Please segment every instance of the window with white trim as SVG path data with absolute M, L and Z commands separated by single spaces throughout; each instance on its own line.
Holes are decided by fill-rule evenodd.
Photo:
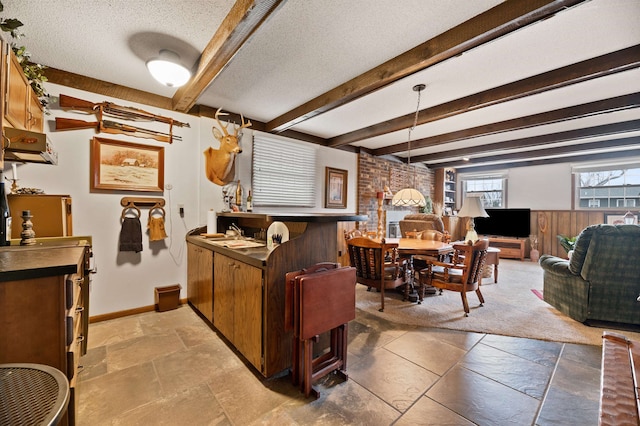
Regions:
M 462 201 L 467 195 L 474 196 L 480 196 L 484 208 L 502 208 L 506 207 L 506 173 L 501 172 L 499 173 L 480 175 L 460 175 L 462 194 Z
M 280 206 L 303 207 L 315 207 L 316 195 L 316 167 L 317 147 L 312 144 L 296 141 L 292 139 L 267 134 L 259 132 L 254 132 L 253 143 L 252 174 L 252 198 L 255 206 Z
M 576 208 L 620 209 L 634 207 L 640 205 L 640 161 L 631 163 L 606 164 L 590 164 L 572 167 L 576 185 Z

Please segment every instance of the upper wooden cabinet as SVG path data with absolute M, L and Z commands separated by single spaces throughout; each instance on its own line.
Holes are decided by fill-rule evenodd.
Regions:
M 4 125 L 16 128 L 39 132 L 43 132 L 44 115 L 43 108 L 39 100 L 33 91 L 17 59 L 10 46 L 6 45 L 6 82 L 5 105 L 5 121 Z

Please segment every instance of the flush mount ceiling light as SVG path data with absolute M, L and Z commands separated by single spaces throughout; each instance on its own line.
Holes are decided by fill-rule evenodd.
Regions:
M 427 204 L 425 198 L 421 192 L 407 185 L 407 187 L 400 190 L 392 197 L 392 205 L 397 206 L 414 206 L 423 207 Z M 407 183 L 409 183 L 409 177 L 411 174 L 411 134 L 417 125 L 418 116 L 420 104 L 420 92 L 427 87 L 423 84 L 417 84 L 412 89 L 418 93 L 417 106 L 415 114 L 413 126 L 409 129 L 408 136 L 408 164 Z
M 161 49 L 158 57 L 147 62 L 146 65 L 152 76 L 159 82 L 164 85 L 171 87 L 179 87 L 185 84 L 191 77 L 191 73 L 185 66 L 180 63 L 180 56 L 174 52 L 165 49 Z

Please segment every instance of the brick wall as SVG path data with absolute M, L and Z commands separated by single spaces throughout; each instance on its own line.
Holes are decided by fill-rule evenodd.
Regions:
M 378 220 L 378 206 L 376 193 L 383 190 L 388 185 L 392 193 L 408 186 L 417 188 L 423 195 L 434 198 L 434 171 L 423 166 L 412 164 L 410 174 L 405 163 L 391 161 L 381 157 L 376 157 L 362 150 L 359 154 L 358 167 L 358 214 L 367 214 L 369 218 L 365 228 L 370 231 L 376 231 Z M 401 208 L 390 205 L 390 198 L 384 204 L 384 211 L 397 210 L 410 211 L 407 207 Z M 411 213 L 417 213 L 419 208 L 412 208 Z

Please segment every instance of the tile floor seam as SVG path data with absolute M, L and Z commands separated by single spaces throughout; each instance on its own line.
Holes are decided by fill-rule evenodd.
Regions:
M 229 423 L 233 426 L 236 424 L 231 417 L 224 404 L 223 405 L 219 399 L 218 399 L 214 390 L 211 386 L 211 382 L 206 382 L 205 384 L 210 391 L 213 397 L 220 407 Z
M 375 397 L 376 398 L 380 401 L 381 401 L 395 411 L 400 415 L 400 417 L 405 414 L 408 409 L 403 412 L 402 412 L 388 402 L 381 396 L 376 393 L 372 390 L 367 387 L 366 386 L 350 376 L 349 375 L 349 380 L 351 380 L 354 382 L 364 390 Z M 417 397 L 416 401 L 419 399 Z
M 547 385 L 544 393 L 541 399 L 541 402 L 536 413 L 535 419 L 533 424 L 534 426 L 538 424 L 539 417 L 546 401 L 546 399 L 551 389 L 553 380 L 555 376 L 563 354 L 565 351 L 566 343 L 562 343 L 562 347 L 559 353 L 555 363 Z

